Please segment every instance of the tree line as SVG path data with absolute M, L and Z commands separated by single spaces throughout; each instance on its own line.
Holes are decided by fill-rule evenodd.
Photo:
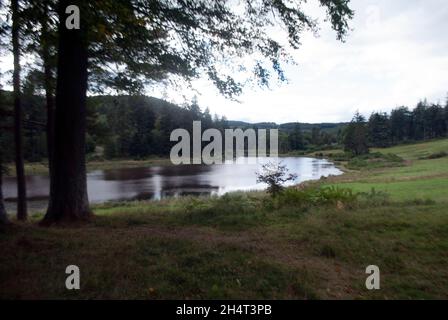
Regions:
M 142 159 L 153 156 L 168 157 L 171 149 L 175 143 L 170 141 L 170 136 L 172 131 L 179 128 L 185 129 L 191 133 L 193 121 L 201 121 L 202 131 L 212 128 L 217 129 L 224 133 L 224 129 L 279 129 L 279 149 L 280 153 L 297 152 L 305 152 L 311 150 L 334 146 L 337 142 L 339 132 L 346 124 L 312 124 L 290 123 L 278 125 L 274 123 L 257 123 L 253 124 L 235 121 L 230 121 L 223 117 L 210 113 L 209 108 L 204 108 L 199 105 L 195 97 L 191 103 L 185 103 L 179 106 L 160 99 L 138 95 L 107 96 L 106 95 L 88 97 L 87 104 L 86 152 L 89 160 L 118 159 L 128 158 L 137 159 Z M 46 121 L 46 113 L 39 112 L 45 107 L 45 97 L 41 96 L 35 89 L 40 85 L 27 78 L 23 87 L 22 103 L 24 116 L 24 159 L 29 162 L 38 162 L 47 161 Z M 6 156 L 4 161 L 9 162 L 14 160 L 13 156 L 14 144 L 12 131 L 4 135 L 3 146 Z M 3 92 L 7 106 L 12 104 L 12 92 Z
M 368 120 L 357 111 L 351 122 L 345 130 L 342 136 L 342 143 L 347 151 L 357 155 L 365 154 L 369 152 L 369 147 L 387 147 L 401 143 L 416 142 L 431 139 L 446 137 L 448 136 L 448 97 L 444 106 L 439 103 L 429 103 L 426 99 L 419 102 L 413 110 L 404 106 L 393 109 L 390 113 L 380 112 L 373 112 L 370 116 Z
M 418 141 L 443 137 L 446 137 L 448 133 L 448 98 L 444 106 L 437 103 L 429 103 L 425 100 L 419 102 L 415 108 L 411 110 L 407 107 L 400 107 L 392 110 L 390 114 L 384 113 L 373 113 L 368 120 L 368 134 L 370 144 L 375 147 L 386 147 L 391 145 L 408 141 Z
M 279 129 L 279 153 L 304 153 L 327 148 L 335 148 L 348 143 L 352 136 L 359 136 L 358 150 L 352 148 L 355 154 L 362 153 L 370 147 L 386 147 L 401 143 L 418 141 L 448 136 L 448 100 L 444 106 L 437 103 L 429 103 L 425 100 L 419 102 L 415 108 L 401 107 L 393 109 L 390 113 L 380 112 L 373 112 L 367 120 L 357 112 L 351 124 L 359 124 L 358 132 L 354 134 L 354 126 L 347 123 L 321 124 L 289 123 L 278 125 L 274 123 L 250 123 L 238 121 L 231 121 L 217 115 L 211 115 L 209 108 L 201 108 L 195 97 L 191 103 L 185 103 L 181 106 L 160 99 L 139 95 L 103 96 L 105 95 L 88 97 L 87 105 L 86 152 L 89 160 L 118 159 L 143 159 L 154 156 L 168 157 L 175 142 L 170 142 L 170 135 L 173 130 L 180 128 L 187 129 L 191 134 L 193 121 L 201 121 L 203 131 L 213 127 L 224 133 L 224 129 Z M 46 134 L 47 114 L 40 111 L 45 107 L 45 98 L 35 89 L 40 86 L 36 80 L 26 78 L 24 82 L 22 100 L 24 123 L 24 139 L 23 143 L 24 159 L 29 162 L 38 162 L 47 161 L 48 152 Z M 4 162 L 14 161 L 14 135 L 12 131 L 5 133 L 0 141 L 4 155 Z M 13 98 L 12 92 L 2 92 L 6 104 L 12 110 Z

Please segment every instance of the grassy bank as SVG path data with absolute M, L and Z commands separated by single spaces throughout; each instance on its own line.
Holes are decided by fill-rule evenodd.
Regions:
M 169 158 L 149 158 L 151 159 L 140 160 L 118 159 L 114 160 L 92 161 L 87 162 L 87 171 L 102 170 L 106 170 L 122 168 L 132 168 L 152 166 L 159 166 L 170 165 L 171 163 Z M 34 163 L 25 163 L 25 171 L 27 175 L 48 175 L 48 162 L 36 162 Z M 15 168 L 13 163 L 10 163 L 8 166 L 7 176 L 15 176 Z
M 351 188 L 355 191 L 363 192 L 367 192 L 374 188 L 389 193 L 392 199 L 397 201 L 430 200 L 441 202 L 448 202 L 448 156 L 444 156 L 432 159 L 433 155 L 443 154 L 443 152 L 448 152 L 448 139 L 445 139 L 416 144 L 406 145 L 383 149 L 376 149 L 371 151 L 386 154 L 391 154 L 402 158 L 402 162 L 399 166 L 395 165 L 376 168 L 369 168 L 368 165 L 360 170 L 351 170 L 343 176 L 330 179 L 329 183 L 333 185 Z M 341 165 L 347 165 L 346 161 Z
M 183 198 L 151 202 L 138 202 L 102 205 L 94 208 L 97 217 L 85 226 L 42 228 L 35 223 L 42 217 L 37 213 L 29 223 L 16 223 L 0 233 L 0 298 L 127 298 L 150 299 L 180 298 L 193 299 L 217 298 L 356 299 L 417 299 L 448 298 L 448 240 L 447 187 L 444 183 L 432 184 L 444 174 L 445 158 L 430 160 L 424 158 L 445 147 L 448 141 L 436 141 L 426 145 L 398 147 L 379 152 L 395 153 L 404 159 L 401 166 L 350 171 L 343 176 L 320 181 L 324 188 L 310 187 L 300 190 L 292 189 L 274 201 L 264 193 L 235 193 L 219 198 Z M 79 265 L 81 272 L 81 291 L 65 290 L 65 267 L 70 264 Z M 369 291 L 365 288 L 366 266 L 379 265 L 381 272 L 381 290 Z M 335 185 L 363 191 L 375 186 L 377 191 L 358 195 L 345 189 L 327 188 Z M 401 191 L 402 183 L 409 183 L 407 194 Z M 425 183 L 430 189 L 421 191 Z

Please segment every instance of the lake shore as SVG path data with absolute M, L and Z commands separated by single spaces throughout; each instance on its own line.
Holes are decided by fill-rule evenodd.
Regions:
M 160 166 L 171 165 L 171 162 L 169 158 L 152 158 L 148 159 L 142 160 L 122 159 L 95 161 L 87 161 L 87 170 L 88 172 L 96 170 L 104 170 L 120 168 L 132 168 L 139 167 L 156 166 Z M 44 161 L 45 162 L 25 163 L 25 171 L 27 175 L 48 175 L 48 162 Z M 15 164 L 12 163 L 8 164 L 8 170 L 5 176 L 11 177 L 15 177 L 15 172 L 14 165 Z
M 97 160 L 87 161 L 87 171 L 90 172 L 96 170 L 104 170 L 124 168 L 133 168 L 153 166 L 162 166 L 173 165 L 169 157 L 155 157 L 154 158 L 142 159 L 143 160 L 127 159 Z M 48 161 L 43 161 L 41 162 L 29 162 L 25 163 L 25 173 L 28 175 L 48 175 Z M 14 177 L 16 176 L 14 163 L 8 163 L 7 168 L 6 177 Z M 279 158 L 292 157 L 313 157 L 313 154 L 302 154 L 298 155 L 290 154 L 280 154 Z
M 273 159 L 267 158 L 251 158 L 244 161 L 239 160 L 223 165 L 189 165 L 177 166 L 169 164 L 162 166 L 140 161 L 129 163 L 118 162 L 107 166 L 109 169 L 102 170 L 98 169 L 88 172 L 87 176 L 88 194 L 90 203 L 93 204 L 122 201 L 151 200 L 189 195 L 203 196 L 208 195 L 222 195 L 229 192 L 255 190 L 264 190 L 267 186 L 257 182 L 256 172 L 262 170 L 262 163 L 268 163 Z M 311 180 L 315 180 L 332 175 L 342 174 L 343 173 L 326 160 L 307 157 L 284 157 L 281 162 L 297 175 L 295 183 Z M 29 175 L 27 181 L 28 206 L 30 211 L 45 210 L 48 198 L 49 180 L 47 175 Z M 16 198 L 16 183 L 14 177 L 6 177 L 3 182 L 3 194 L 8 212 L 12 214 L 15 210 L 14 202 Z
M 448 139 L 407 146 L 400 146 L 375 151 L 399 154 L 404 160 L 403 166 L 352 170 L 341 176 L 321 180 L 279 201 L 272 200 L 265 192 L 240 192 L 221 197 L 194 197 L 97 205 L 93 207 L 95 218 L 86 227 L 66 226 L 43 228 L 37 225 L 43 214 L 34 214 L 29 223 L 15 223 L 0 233 L 0 244 L 5 252 L 0 256 L 1 298 L 38 299 L 56 298 L 111 299 L 135 298 L 140 299 L 442 299 L 448 298 L 448 229 L 446 172 L 448 158 L 430 160 L 424 158 L 448 147 Z M 336 201 L 315 201 L 311 203 L 302 200 L 314 187 L 345 188 L 366 194 L 355 201 L 334 191 Z M 82 271 L 81 290 L 70 291 L 64 290 L 65 268 L 69 264 L 77 264 Z M 365 289 L 366 267 L 373 264 L 381 269 L 381 291 Z

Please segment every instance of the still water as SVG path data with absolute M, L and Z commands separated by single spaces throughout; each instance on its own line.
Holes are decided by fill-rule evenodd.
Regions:
M 230 191 L 243 190 L 260 190 L 265 189 L 266 185 L 256 182 L 256 172 L 260 170 L 262 164 L 272 160 L 272 158 L 258 158 L 257 164 L 240 164 L 236 163 L 217 165 L 201 165 L 155 166 L 136 168 L 126 168 L 106 170 L 96 170 L 88 173 L 88 195 L 91 203 L 100 203 L 110 201 L 139 200 L 155 200 L 167 197 L 172 197 L 186 195 L 221 195 Z M 295 173 L 299 177 L 292 183 L 298 183 L 309 180 L 317 180 L 323 176 L 338 175 L 343 173 L 327 160 L 302 157 L 281 158 L 282 164 L 286 165 L 290 173 Z M 27 194 L 31 208 L 44 209 L 49 189 L 49 177 L 40 175 L 27 176 Z M 13 203 L 16 198 L 16 187 L 15 178 L 5 177 L 3 183 L 3 191 L 7 206 L 13 209 Z

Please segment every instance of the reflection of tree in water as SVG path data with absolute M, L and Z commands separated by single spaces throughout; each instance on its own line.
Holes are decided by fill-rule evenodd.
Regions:
M 129 180 L 146 179 L 158 174 L 165 177 L 174 176 L 184 176 L 197 175 L 205 173 L 213 170 L 213 166 L 201 165 L 180 165 L 176 166 L 172 165 L 166 166 L 142 167 L 133 168 L 111 169 L 105 170 L 101 172 L 103 173 L 102 178 L 105 180 L 123 180 L 121 181 Z
M 212 166 L 206 165 L 180 165 L 176 166 L 168 166 L 160 167 L 160 175 L 165 176 L 188 176 L 197 175 L 213 171 L 215 166 L 211 165 Z
M 148 168 L 142 168 L 145 170 L 129 170 L 123 175 L 115 175 L 115 177 L 128 178 L 137 174 L 136 179 L 123 179 L 118 185 L 119 193 L 123 195 L 128 194 L 132 194 L 132 200 L 144 200 L 159 199 L 173 196 L 194 195 L 209 195 L 219 187 L 208 183 L 204 183 L 203 178 L 204 173 L 214 170 L 209 166 L 201 165 L 184 165 L 179 166 L 154 167 L 153 170 L 147 170 Z M 137 175 L 140 172 L 144 172 L 143 177 Z
M 312 175 L 315 176 L 319 174 L 321 167 L 321 165 L 320 160 L 314 159 L 312 161 Z
M 136 168 L 131 168 L 113 169 L 103 170 L 102 178 L 107 181 L 118 181 L 116 180 L 122 181 L 131 180 L 144 179 L 152 177 L 158 171 L 158 167 L 140 167 Z

